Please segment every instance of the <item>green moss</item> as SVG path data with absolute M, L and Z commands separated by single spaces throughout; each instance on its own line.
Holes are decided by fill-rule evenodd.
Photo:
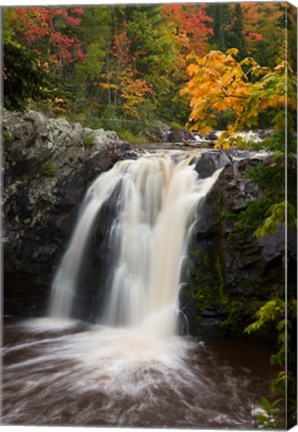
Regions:
M 3 132 L 3 138 L 5 142 L 8 142 L 13 140 L 13 136 L 10 130 L 9 129 L 5 129 Z
M 195 263 L 195 269 L 192 274 L 192 279 L 194 283 L 193 292 L 193 296 L 196 301 L 196 318 L 198 325 L 201 320 L 201 314 L 202 310 L 216 307 L 221 307 L 227 312 L 227 316 L 217 325 L 226 334 L 240 335 L 248 324 L 253 321 L 254 316 L 260 305 L 260 300 L 255 299 L 251 291 L 251 281 L 239 281 L 238 289 L 244 293 L 241 297 L 235 293 L 227 293 L 224 268 L 222 264 L 221 257 L 220 247 L 218 246 L 206 247 L 203 249 L 197 249 L 193 254 L 193 259 Z M 254 282 L 256 291 L 260 287 L 261 279 Z
M 170 125 L 172 129 L 173 130 L 188 130 L 185 127 L 174 121 L 173 122 L 172 121 Z
M 224 294 L 225 281 L 224 276 L 223 270 L 220 258 L 218 254 L 216 256 L 215 267 L 216 275 L 218 276 L 219 282 L 219 295 L 220 301 L 222 301 Z
M 92 147 L 95 143 L 95 136 L 92 134 L 88 136 L 84 139 L 84 146 L 87 147 Z
M 147 139 L 142 135 L 136 135 L 130 131 L 126 129 L 125 129 L 117 131 L 117 132 L 121 140 L 126 141 L 133 145 L 139 145 L 147 143 Z
M 50 160 L 48 160 L 43 166 L 41 169 L 41 173 L 43 176 L 52 177 L 56 176 L 57 172 L 57 171 L 52 161 Z
M 207 308 L 215 304 L 221 304 L 224 296 L 224 288 L 225 284 L 224 275 L 219 254 L 217 250 L 211 248 L 203 250 L 197 249 L 193 254 L 194 259 L 197 261 L 196 269 L 193 273 L 192 278 L 195 284 L 194 291 L 194 296 L 197 301 L 197 312 L 199 313 L 203 309 Z

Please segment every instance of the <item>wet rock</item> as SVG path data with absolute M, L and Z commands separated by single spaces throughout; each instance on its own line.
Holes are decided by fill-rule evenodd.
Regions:
M 218 137 L 216 134 L 217 133 L 212 132 L 208 133 L 204 138 L 207 140 L 212 141 L 217 141 Z
M 182 143 L 180 142 L 184 143 L 188 141 L 194 141 L 194 137 L 192 133 L 187 130 L 183 129 L 173 129 L 173 127 L 168 137 L 169 142 Z
M 185 271 L 188 275 L 188 283 L 185 289 L 185 294 L 181 294 L 182 306 L 187 312 L 189 320 L 189 326 L 191 334 L 201 334 L 202 326 L 209 325 L 209 319 L 215 320 L 211 324 L 220 326 L 226 317 L 217 313 L 211 305 L 218 302 L 226 308 L 232 303 L 250 306 L 254 302 L 261 302 L 269 298 L 273 292 L 283 292 L 285 287 L 284 275 L 285 271 L 285 244 L 284 227 L 279 227 L 275 233 L 269 237 L 257 238 L 250 236 L 243 238 L 236 237 L 233 215 L 237 215 L 248 200 L 255 199 L 261 196 L 259 188 L 251 184 L 246 174 L 248 170 L 260 163 L 268 163 L 268 156 L 259 157 L 253 153 L 230 150 L 226 152 L 209 152 L 202 154 L 195 167 L 201 178 L 209 177 L 217 169 L 223 165 L 223 169 L 217 181 L 203 203 L 197 211 L 198 218 L 193 228 L 192 240 L 188 250 L 190 258 Z M 288 261 L 291 265 L 291 273 L 295 279 L 294 264 L 296 257 L 295 248 L 291 246 L 294 242 L 295 236 L 289 236 Z M 193 299 L 189 302 L 189 297 Z
M 201 154 L 198 160 L 195 168 L 198 173 L 200 178 L 206 178 L 210 176 L 218 169 L 223 168 L 227 165 L 231 163 L 231 159 L 227 153 L 222 151 L 205 152 Z
M 202 309 L 200 313 L 201 316 L 204 317 L 211 317 L 216 318 L 221 317 L 225 317 L 228 315 L 228 311 L 223 307 L 220 305 L 211 305 L 206 309 Z
M 65 248 L 75 221 L 79 206 L 88 186 L 95 177 L 113 166 L 116 161 L 130 157 L 131 148 L 129 144 L 120 140 L 114 131 L 84 129 L 79 123 L 70 123 L 63 119 L 50 119 L 40 113 L 29 111 L 25 115 L 4 111 L 2 116 L 4 143 L 4 180 L 3 201 L 4 219 L 3 230 L 5 234 L 3 241 L 5 261 L 4 288 L 5 313 L 20 316 L 36 315 L 44 313 L 53 272 Z

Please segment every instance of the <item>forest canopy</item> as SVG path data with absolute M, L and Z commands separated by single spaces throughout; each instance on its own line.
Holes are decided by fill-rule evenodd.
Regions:
M 287 60 L 295 74 L 295 40 L 288 44 L 293 51 L 286 53 L 286 39 L 294 38 L 291 32 L 295 17 L 288 13 L 286 3 L 257 3 L 196 3 L 186 4 L 61 7 L 16 7 L 4 9 L 3 33 L 4 55 L 4 106 L 9 109 L 23 110 L 29 107 L 40 110 L 51 115 L 59 115 L 90 127 L 103 127 L 119 131 L 128 130 L 136 135 L 158 122 L 182 126 L 186 124 L 191 113 L 191 93 L 182 91 L 189 82 L 189 71 L 193 64 L 213 52 L 225 53 L 231 49 L 235 49 L 235 65 L 247 58 L 253 59 L 262 69 L 272 70 L 283 61 Z M 216 127 L 224 129 L 235 119 L 229 107 L 216 113 Z M 261 115 L 256 126 L 271 127 L 271 117 Z M 205 84 L 205 92 L 212 96 L 212 87 Z M 252 75 L 249 79 L 253 84 L 256 77 Z M 212 123 L 212 114 L 208 121 Z

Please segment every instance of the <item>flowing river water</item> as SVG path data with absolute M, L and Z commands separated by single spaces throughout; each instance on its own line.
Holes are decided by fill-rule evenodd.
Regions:
M 273 373 L 269 366 L 270 349 L 263 344 L 238 340 L 210 341 L 199 341 L 186 337 L 173 336 L 162 341 L 147 337 L 140 331 L 129 329 L 118 329 L 69 321 L 60 321 L 45 318 L 7 324 L 4 336 L 3 379 L 2 387 L 3 423 L 21 425 L 96 426 L 151 427 L 251 429 L 255 427 L 255 401 L 268 392 L 269 383 Z
M 54 278 L 48 316 L 44 318 L 8 323 L 4 330 L 2 403 L 4 424 L 43 425 L 211 428 L 255 428 L 255 401 L 267 391 L 273 373 L 268 366 L 270 352 L 266 345 L 241 341 L 201 341 L 180 335 L 178 331 L 180 276 L 187 254 L 187 244 L 191 234 L 192 224 L 199 215 L 200 206 L 220 174 L 220 169 L 208 178 L 200 179 L 194 168 L 194 158 L 182 152 L 145 155 L 134 161 L 122 161 L 96 179 L 89 189 L 79 211 L 79 216 L 71 239 Z M 98 215 L 106 202 L 117 193 L 115 218 L 111 225 L 108 237 L 110 273 L 104 295 L 104 308 L 91 305 L 98 312 L 92 324 L 77 320 L 77 293 L 81 280 L 79 276 Z

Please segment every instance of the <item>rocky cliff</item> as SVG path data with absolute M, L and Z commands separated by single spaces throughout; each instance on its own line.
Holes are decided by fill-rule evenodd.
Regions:
M 186 269 L 185 282 L 181 300 L 186 314 L 189 318 L 191 331 L 195 333 L 210 333 L 210 327 L 225 329 L 229 332 L 242 334 L 245 325 L 250 323 L 257 309 L 267 300 L 279 294 L 283 297 L 285 286 L 285 229 L 281 225 L 274 234 L 268 237 L 255 238 L 251 235 L 243 237 L 236 235 L 235 220 L 245 202 L 262 196 L 262 192 L 249 181 L 247 172 L 260 163 L 269 163 L 273 157 L 269 155 L 244 151 L 231 150 L 229 151 L 210 151 L 202 155 L 198 161 L 196 168 L 201 177 L 209 176 L 218 168 L 223 168 L 220 177 L 205 202 L 193 231 L 192 242 L 190 248 L 190 260 Z M 288 232 L 288 282 L 295 290 L 296 258 L 296 246 L 295 236 Z
M 3 163 L 4 175 L 3 201 L 4 287 L 4 314 L 16 316 L 44 315 L 53 273 L 65 249 L 75 222 L 80 203 L 88 186 L 96 176 L 112 167 L 117 160 L 137 157 L 128 144 L 120 140 L 114 132 L 84 128 L 78 123 L 72 124 L 62 119 L 49 119 L 38 113 L 30 111 L 24 115 L 3 112 L 4 159 Z M 243 203 L 258 196 L 261 192 L 249 182 L 246 174 L 247 170 L 264 161 L 265 157 L 247 152 L 209 150 L 199 152 L 196 168 L 201 178 L 209 176 L 219 167 L 223 169 L 215 186 L 200 210 L 200 216 L 194 228 L 190 249 L 191 258 L 184 272 L 184 287 L 181 294 L 181 305 L 189 320 L 191 333 L 197 334 L 203 326 L 209 327 L 229 319 L 233 325 L 233 317 L 243 314 L 244 320 L 249 313 L 248 309 L 269 298 L 271 294 L 284 289 L 285 249 L 283 228 L 268 238 L 237 238 L 233 235 L 235 230 L 233 219 L 226 217 L 227 213 L 238 214 Z M 94 253 L 84 268 L 100 272 L 100 265 L 104 265 L 104 231 L 112 213 L 111 206 L 104 210 L 94 231 Z M 88 290 L 78 290 L 82 306 L 82 318 L 88 319 L 88 304 L 94 300 L 95 288 L 87 270 L 82 275 L 82 286 L 88 284 Z M 289 248 L 289 265 L 295 266 L 295 246 Z
M 22 115 L 5 111 L 2 118 L 4 143 L 3 162 L 4 178 L 3 198 L 4 220 L 3 226 L 4 260 L 4 313 L 21 316 L 36 315 L 44 313 L 54 269 L 64 250 L 76 217 L 79 205 L 89 184 L 96 176 L 112 167 L 116 161 L 130 156 L 130 144 L 120 141 L 115 132 L 84 128 L 78 123 L 71 124 L 63 119 L 49 119 L 43 115 L 32 111 Z

